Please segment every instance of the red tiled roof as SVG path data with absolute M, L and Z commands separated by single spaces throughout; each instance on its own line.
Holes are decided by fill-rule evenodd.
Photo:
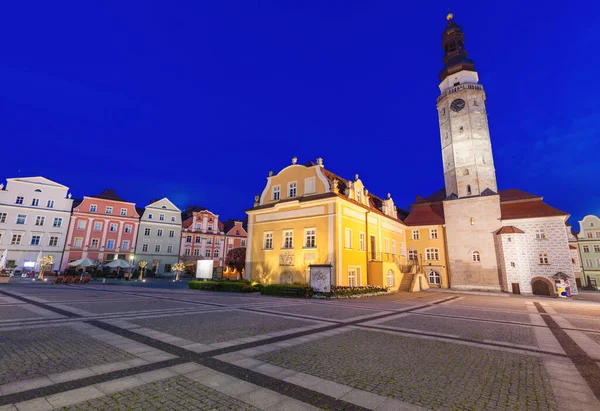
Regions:
M 577 247 L 573 245 L 570 244 L 569 247 L 570 249 L 577 250 Z
M 542 197 L 517 189 L 512 188 L 512 189 L 503 190 L 499 190 L 498 193 L 500 196 L 500 201 L 502 202 L 513 201 L 533 199 L 542 199 Z
M 528 218 L 560 216 L 568 216 L 569 214 L 548 205 L 543 202 L 540 197 L 536 199 L 528 201 L 518 202 L 500 203 L 501 211 L 501 217 L 503 220 Z
M 441 201 L 445 199 L 446 197 L 445 189 L 443 188 L 424 198 L 420 198 L 416 203 L 433 202 Z
M 182 228 L 188 228 L 192 225 L 193 221 L 193 216 L 188 218 L 182 222 Z
M 516 227 L 512 226 L 505 226 L 496 232 L 496 235 L 507 234 L 512 234 L 523 233 L 525 232 Z
M 423 205 L 415 204 L 410 213 L 404 220 L 405 224 L 410 226 L 427 225 L 440 225 L 445 223 L 443 206 L 440 202 L 439 204 Z

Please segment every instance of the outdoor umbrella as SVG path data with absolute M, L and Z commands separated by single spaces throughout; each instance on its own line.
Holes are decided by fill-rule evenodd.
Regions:
M 111 261 L 111 262 L 104 265 L 105 267 L 116 268 L 130 268 L 131 266 L 132 265 L 125 261 L 120 259 L 118 259 Z
M 84 259 L 77 260 L 72 262 L 67 265 L 70 266 L 75 266 L 88 267 L 93 266 L 95 265 L 94 261 L 88 258 L 84 258 Z

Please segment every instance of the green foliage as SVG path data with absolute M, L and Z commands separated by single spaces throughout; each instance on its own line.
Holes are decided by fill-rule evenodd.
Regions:
M 348 286 L 332 286 L 330 295 L 335 296 L 347 296 L 365 294 L 379 293 L 388 291 L 388 287 L 370 286 L 356 286 L 352 287 Z
M 311 290 L 308 286 L 301 284 L 271 284 L 262 286 L 261 290 L 261 294 L 265 295 L 284 296 L 291 296 L 303 298 L 307 297 L 307 289 L 310 296 Z
M 260 291 L 261 285 L 253 285 L 248 281 L 205 281 L 193 280 L 188 283 L 189 289 L 197 289 L 207 291 L 234 292 L 245 293 L 256 292 Z

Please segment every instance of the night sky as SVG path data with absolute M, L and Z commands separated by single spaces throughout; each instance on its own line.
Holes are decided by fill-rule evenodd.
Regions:
M 181 208 L 191 205 L 205 206 L 223 218 L 241 218 L 264 187 L 269 170 L 280 171 L 297 155 L 300 164 L 323 156 L 326 168 L 348 179 L 358 173 L 368 189 L 381 197 L 390 191 L 397 205 L 405 209 L 417 195 L 426 196 L 444 186 L 436 106 L 438 74 L 442 67 L 441 37 L 449 4 L 466 37 L 465 46 L 475 63 L 488 97 L 487 106 L 499 189 L 518 188 L 543 196 L 548 204 L 573 214 L 569 221 L 578 229 L 577 221 L 587 214 L 600 214 L 600 52 L 600 7 L 597 2 L 532 2 L 438 1 L 406 2 L 392 1 L 242 0 L 238 1 L 139 2 L 125 1 L 4 2 L 0 15 L 0 73 L 2 80 L 0 115 L 0 179 L 40 175 L 69 186 L 75 199 L 111 188 L 127 200 L 144 207 L 151 199 L 167 196 Z

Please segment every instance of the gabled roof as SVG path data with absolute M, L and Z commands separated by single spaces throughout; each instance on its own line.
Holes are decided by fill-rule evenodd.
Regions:
M 404 220 L 405 224 L 410 226 L 429 225 L 441 225 L 445 223 L 443 205 L 440 203 L 436 204 L 414 204 L 411 212 Z
M 544 217 L 565 216 L 570 215 L 543 202 L 543 197 L 523 191 L 523 190 L 513 188 L 506 190 L 499 190 L 501 214 L 502 220 Z M 443 224 L 444 215 L 443 208 L 443 200 L 446 200 L 445 190 L 443 189 L 435 192 L 426 198 L 418 197 L 411 212 L 403 221 L 408 225 Z M 427 205 L 431 206 L 428 208 L 419 208 Z
M 97 195 L 91 196 L 90 197 L 109 200 L 123 202 L 128 202 L 116 194 L 114 190 L 109 189 L 105 189 L 103 192 Z
M 168 198 L 164 197 L 164 198 L 158 200 L 152 201 L 148 206 L 147 204 L 146 208 L 149 208 L 162 209 L 164 205 L 165 209 L 172 211 L 176 211 L 181 212 L 181 210 L 171 202 Z
M 496 232 L 496 235 L 507 234 L 521 234 L 525 232 L 516 227 L 512 226 L 504 226 Z
M 20 182 L 30 183 L 44 185 L 55 187 L 66 188 L 68 189 L 68 187 L 63 185 L 41 176 L 36 176 L 34 177 L 23 177 L 11 178 L 7 178 L 7 182 L 13 181 Z

